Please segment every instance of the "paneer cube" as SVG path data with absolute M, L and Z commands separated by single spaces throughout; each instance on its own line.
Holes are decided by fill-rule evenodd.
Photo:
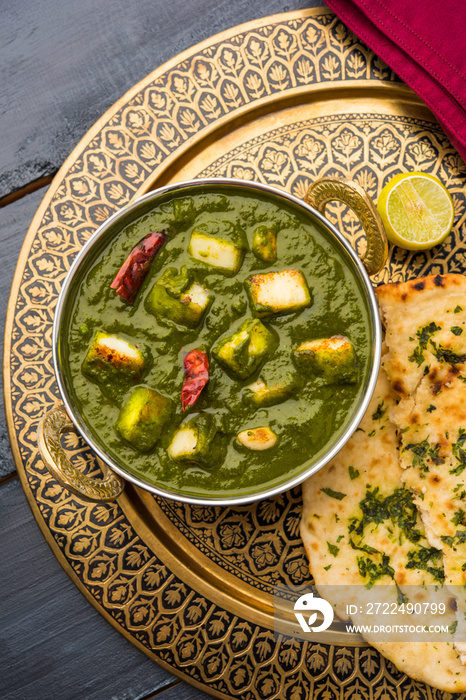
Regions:
M 197 315 L 198 320 L 204 314 L 212 299 L 212 296 L 206 288 L 198 282 L 194 282 L 188 289 L 188 290 L 181 295 L 180 300 L 181 304 L 187 305 L 193 315 Z
M 233 275 L 237 273 L 241 266 L 244 254 L 244 249 L 231 241 L 218 237 L 209 235 L 199 231 L 193 231 L 188 248 L 190 255 L 197 260 L 201 261 L 223 273 Z
M 314 375 L 323 377 L 327 384 L 342 383 L 356 383 L 358 374 L 356 353 L 353 345 L 346 336 L 336 335 L 328 338 L 306 341 L 299 346 L 294 352 L 294 358 L 297 364 Z
M 168 454 L 174 461 L 183 461 L 194 462 L 202 466 L 211 467 L 222 462 L 224 454 L 224 446 L 223 441 L 217 430 L 212 414 L 201 413 L 192 416 L 179 427 L 175 432 L 168 448 Z
M 147 311 L 154 314 L 160 321 L 169 320 L 184 326 L 195 327 L 201 322 L 213 298 L 205 287 L 193 279 L 193 274 L 183 267 L 179 275 L 176 268 L 168 268 L 155 284 L 146 298 L 145 305 Z
M 82 365 L 83 374 L 93 381 L 99 384 L 103 393 L 111 399 L 118 403 L 131 385 L 139 383 L 142 377 L 146 362 L 143 354 L 139 348 L 120 337 L 98 330 L 95 334 Z
M 277 272 L 271 272 L 253 275 L 246 280 L 245 285 L 253 310 L 257 316 L 262 317 L 274 314 L 289 314 L 311 305 L 311 296 L 305 279 L 301 271 L 294 269 L 288 269 Z
M 252 451 L 261 451 L 269 449 L 273 447 L 277 444 L 278 438 L 271 428 L 267 426 L 254 428 L 240 432 L 237 436 L 237 439 L 240 444 Z
M 146 386 L 137 386 L 131 393 L 121 408 L 115 427 L 117 433 L 135 449 L 140 452 L 149 452 L 161 437 L 163 429 L 171 417 L 173 404 L 171 399 Z
M 236 378 L 245 379 L 257 370 L 263 360 L 272 350 L 276 344 L 276 340 L 274 334 L 266 328 L 259 319 L 246 319 L 235 334 L 217 342 L 212 351 L 214 356 L 220 364 Z
M 243 401 L 258 408 L 271 406 L 279 404 L 285 401 L 292 395 L 295 384 L 294 378 L 291 373 L 287 373 L 286 377 L 276 382 L 267 384 L 261 378 L 256 381 L 245 388 L 243 392 Z
M 275 232 L 266 226 L 262 225 L 256 228 L 253 234 L 252 250 L 254 254 L 258 259 L 268 263 L 272 263 L 276 261 L 277 257 L 277 238 Z
M 197 431 L 194 427 L 190 427 L 186 425 L 176 431 L 168 449 L 168 452 L 171 458 L 175 460 L 195 458 L 196 454 L 196 450 L 198 446 L 198 435 Z

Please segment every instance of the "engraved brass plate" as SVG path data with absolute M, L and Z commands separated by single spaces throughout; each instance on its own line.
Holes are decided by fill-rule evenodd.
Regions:
M 153 659 L 191 683 L 219 697 L 312 699 L 441 698 L 452 697 L 409 679 L 358 638 L 339 630 L 302 643 L 273 634 L 272 591 L 276 584 L 304 585 L 310 582 L 305 554 L 299 536 L 301 501 L 299 488 L 258 504 L 233 508 L 190 506 L 158 498 L 128 485 L 116 503 L 89 504 L 70 493 L 51 477 L 37 454 L 37 422 L 59 399 L 53 373 L 50 340 L 54 306 L 64 276 L 81 245 L 111 213 L 148 189 L 173 181 L 200 176 L 230 176 L 270 183 L 304 198 L 310 184 L 319 176 L 350 178 L 363 187 L 375 200 L 385 182 L 402 170 L 424 170 L 438 175 L 453 195 L 457 217 L 454 231 L 440 248 L 414 253 L 391 248 L 386 266 L 374 277 L 375 283 L 400 280 L 427 273 L 464 272 L 466 247 L 462 240 L 466 215 L 465 166 L 424 104 L 326 8 L 319 8 L 266 18 L 224 32 L 174 58 L 133 88 L 96 123 L 70 156 L 51 185 L 33 221 L 24 244 L 12 288 L 6 329 L 5 374 L 8 425 L 18 471 L 32 510 L 55 555 L 85 596 L 121 633 Z M 341 203 L 328 204 L 327 214 L 362 253 L 363 234 L 355 215 Z M 74 432 L 62 436 L 73 464 L 93 475 L 100 469 Z

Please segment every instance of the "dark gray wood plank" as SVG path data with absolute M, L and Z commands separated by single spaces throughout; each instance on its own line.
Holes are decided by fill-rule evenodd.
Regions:
M 194 44 L 214 34 L 246 21 L 280 12 L 322 5 L 321 0 L 270 0 L 261 3 L 244 0 L 103 0 L 82 0 L 78 2 L 49 0 L 23 0 L 19 3 L 2 3 L 0 30 L 0 71 L 2 78 L 0 104 L 0 198 L 24 187 L 32 181 L 53 174 L 73 148 L 96 120 L 126 91 L 162 63 Z
M 0 559 L 0 697 L 4 700 L 47 700 L 58 698 L 66 700 L 133 700 L 145 698 L 177 681 L 177 679 L 148 658 L 120 635 L 84 598 L 59 565 L 45 541 L 35 522 L 20 485 L 16 478 L 0 486 L 0 538 L 2 555 Z M 191 697 L 189 688 L 182 697 L 208 698 L 202 693 Z

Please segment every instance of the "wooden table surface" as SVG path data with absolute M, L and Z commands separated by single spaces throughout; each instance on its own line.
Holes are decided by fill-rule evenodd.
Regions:
M 30 222 L 48 186 L 65 158 L 97 119 L 131 87 L 166 60 L 207 37 L 241 23 L 275 13 L 323 5 L 320 0 L 132 0 L 40 1 L 24 0 L 20 3 L 3 3 L 0 26 L 0 63 L 2 88 L 0 94 L 0 242 L 2 253 L 2 271 L 0 277 L 0 312 L 3 323 L 16 261 Z M 155 664 L 115 631 L 81 595 L 56 561 L 33 518 L 16 474 L 8 439 L 2 404 L 0 430 L 0 699 L 5 700 L 137 700 L 160 696 L 164 700 L 208 698 L 205 693 L 192 688 Z

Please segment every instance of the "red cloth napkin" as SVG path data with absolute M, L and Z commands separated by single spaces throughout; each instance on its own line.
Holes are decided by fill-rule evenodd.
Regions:
M 466 0 L 325 0 L 346 25 L 378 55 L 426 102 L 461 155 L 466 161 L 466 52 L 464 48 L 466 29 Z

